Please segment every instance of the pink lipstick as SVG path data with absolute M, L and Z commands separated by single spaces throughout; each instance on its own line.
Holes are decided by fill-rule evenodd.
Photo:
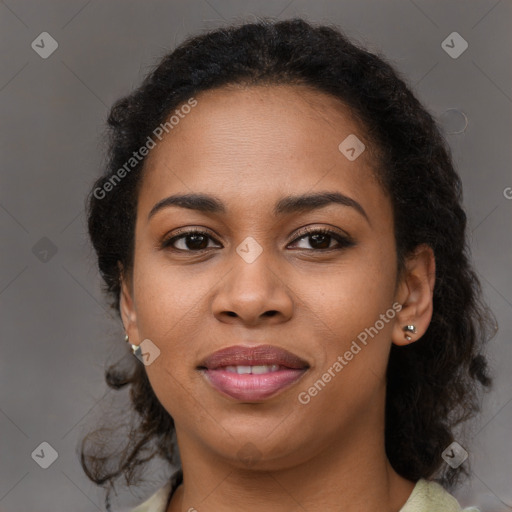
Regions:
M 263 345 L 252 347 L 238 345 L 225 348 L 215 352 L 202 361 L 197 367 L 212 386 L 223 395 L 239 400 L 250 401 L 260 401 L 275 395 L 289 387 L 301 377 L 309 367 L 308 363 L 294 354 L 284 349 L 269 345 Z

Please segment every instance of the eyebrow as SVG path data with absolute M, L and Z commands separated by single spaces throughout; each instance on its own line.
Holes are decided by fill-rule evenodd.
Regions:
M 360 214 L 370 223 L 367 213 L 361 205 L 355 200 L 345 195 L 338 192 L 327 192 L 315 193 L 284 197 L 276 202 L 273 212 L 273 216 L 286 215 L 310 211 L 322 208 L 332 204 L 337 204 L 353 208 Z M 196 193 L 179 195 L 173 195 L 163 199 L 154 205 L 148 215 L 148 220 L 159 211 L 165 208 L 172 206 L 195 210 L 206 213 L 219 214 L 226 214 L 226 208 L 220 199 L 211 195 Z

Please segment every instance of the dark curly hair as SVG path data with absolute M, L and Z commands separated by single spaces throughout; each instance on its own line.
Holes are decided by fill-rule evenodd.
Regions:
M 470 263 L 461 182 L 452 162 L 451 152 L 437 124 L 407 86 L 403 77 L 380 55 L 371 53 L 348 39 L 336 26 L 314 25 L 301 19 L 281 21 L 263 17 L 254 22 L 218 29 L 188 39 L 161 60 L 135 91 L 115 103 L 108 118 L 109 136 L 108 165 L 103 175 L 95 182 L 88 198 L 88 226 L 101 274 L 114 309 L 119 313 L 120 287 L 120 262 L 127 271 L 132 270 L 138 190 L 143 172 L 144 158 L 106 194 L 99 193 L 118 171 L 170 113 L 199 92 L 228 85 L 279 84 L 305 85 L 341 100 L 364 126 L 367 138 L 377 150 L 378 179 L 392 201 L 399 272 L 403 272 L 405 257 L 421 244 L 429 244 L 437 259 L 432 321 L 422 339 L 405 347 L 392 346 L 388 365 L 385 427 L 386 450 L 390 463 L 401 476 L 414 481 L 423 478 L 434 479 L 447 487 L 453 487 L 462 474 L 469 475 L 465 465 L 453 470 L 444 463 L 440 453 L 454 440 L 457 427 L 480 411 L 480 392 L 491 385 L 483 344 L 494 335 L 495 318 L 482 300 L 481 285 Z M 147 462 L 155 455 L 175 465 L 177 454 L 173 419 L 161 405 L 151 387 L 143 365 L 132 356 L 129 368 L 114 364 L 105 372 L 108 385 L 116 390 L 128 385 L 135 416 L 126 444 L 114 455 L 105 456 L 93 432 L 81 441 L 81 463 L 88 477 L 99 485 L 110 484 L 123 475 L 128 486 L 134 483 Z

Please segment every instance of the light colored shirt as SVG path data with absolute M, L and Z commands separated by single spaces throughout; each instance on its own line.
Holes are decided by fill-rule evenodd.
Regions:
M 424 479 L 420 479 L 416 484 L 410 496 L 399 512 L 480 512 L 478 508 L 472 507 L 462 509 L 456 499 L 441 486 L 435 482 L 428 481 Z M 167 503 L 172 490 L 172 481 L 169 481 L 147 500 L 129 512 L 166 512 Z

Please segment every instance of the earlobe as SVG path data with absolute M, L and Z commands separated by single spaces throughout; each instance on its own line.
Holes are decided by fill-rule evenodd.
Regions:
M 435 257 L 432 248 L 426 244 L 422 244 L 406 259 L 404 273 L 398 289 L 397 298 L 402 305 L 402 309 L 398 313 L 392 336 L 393 343 L 401 346 L 410 344 L 421 338 L 428 328 L 433 314 L 433 294 L 435 283 Z
M 417 333 L 417 329 L 415 325 L 413 324 L 408 324 L 403 327 L 403 331 L 405 332 L 405 339 L 408 341 L 412 341 L 412 339 L 413 339 L 411 335 Z

